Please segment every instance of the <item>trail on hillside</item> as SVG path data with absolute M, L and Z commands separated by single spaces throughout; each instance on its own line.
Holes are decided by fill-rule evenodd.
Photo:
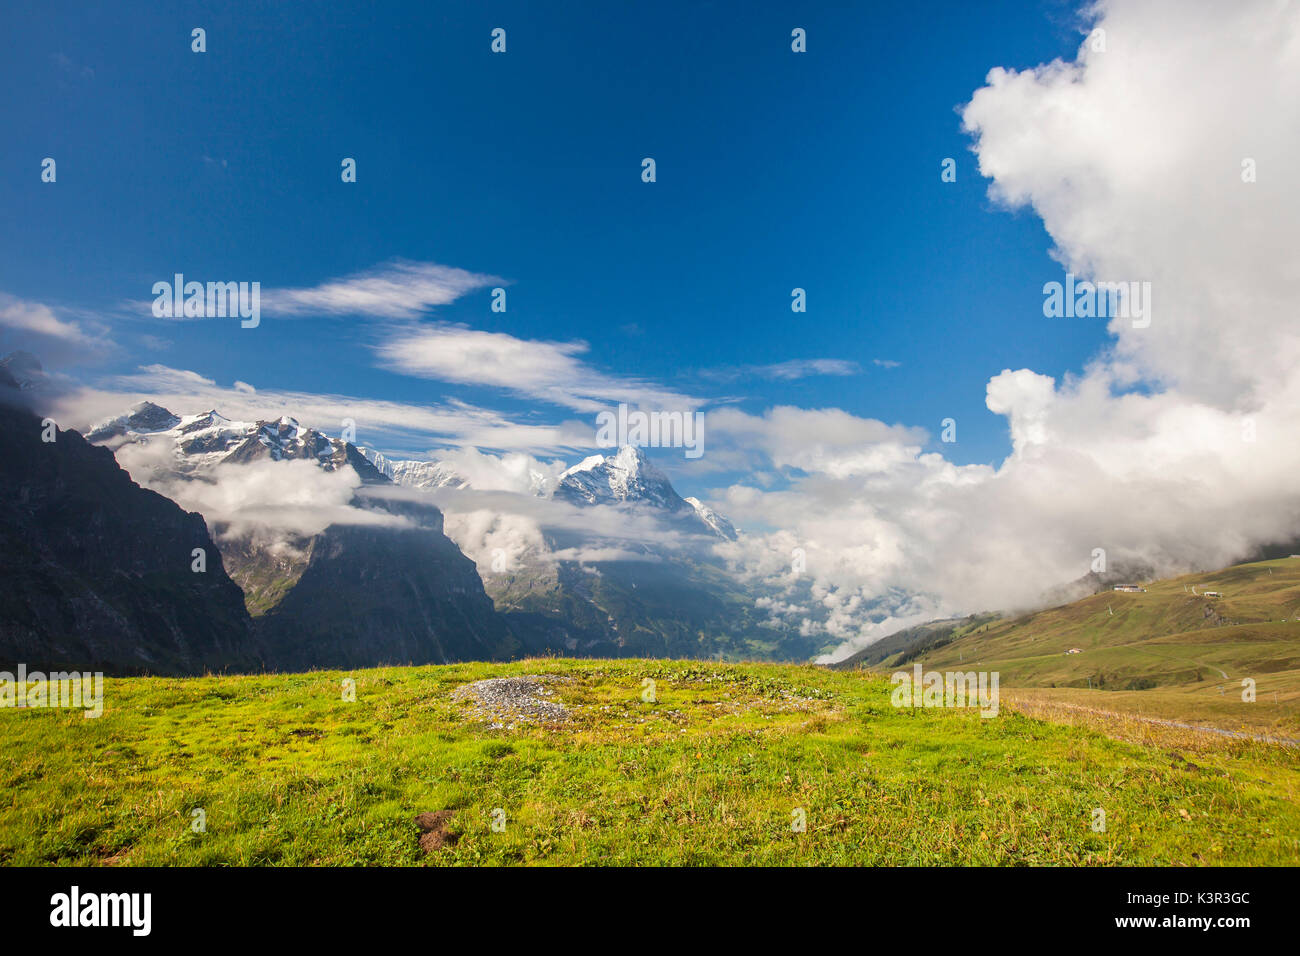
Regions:
M 1025 711 L 1042 710 L 1054 707 L 1119 720 L 1131 720 L 1149 724 L 1214 734 L 1227 737 L 1274 744 L 1290 747 L 1300 747 L 1300 740 L 1277 736 L 1252 734 L 1215 727 L 1129 713 L 1112 711 L 1055 701 L 1051 702 L 1025 701 L 1012 701 L 1013 706 Z

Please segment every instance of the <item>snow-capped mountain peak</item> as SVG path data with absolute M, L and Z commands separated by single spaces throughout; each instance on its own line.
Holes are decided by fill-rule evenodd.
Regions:
M 736 540 L 737 532 L 731 521 L 705 504 L 695 497 L 688 497 L 684 499 L 694 510 L 698 518 L 718 535 L 728 540 Z
M 191 476 L 220 464 L 238 464 L 261 460 L 312 459 L 328 471 L 350 464 L 366 482 L 385 482 L 426 490 L 471 488 L 470 481 L 445 462 L 434 460 L 394 460 L 373 449 L 359 448 L 304 425 L 286 414 L 275 420 L 243 421 L 229 420 L 213 408 L 196 415 L 178 416 L 152 402 L 141 402 L 126 412 L 93 428 L 86 437 L 93 442 L 173 442 L 176 473 Z M 650 462 L 641 448 L 625 444 L 610 455 L 595 454 L 562 472 L 557 479 L 539 471 L 527 471 L 529 493 L 582 506 L 609 505 L 651 509 L 697 532 L 702 530 L 731 541 L 737 534 L 730 521 L 695 498 L 683 499 L 673 487 L 668 477 Z
M 169 440 L 174 444 L 176 472 L 189 476 L 219 464 L 237 464 L 268 458 L 275 461 L 290 459 L 309 459 L 332 471 L 346 464 L 352 465 L 365 481 L 384 481 L 383 477 L 348 443 L 299 424 L 296 419 L 284 415 L 273 421 L 264 420 L 252 422 L 229 420 L 213 408 L 196 415 L 178 416 L 152 402 L 141 402 L 124 414 L 99 424 L 86 435 L 89 441 L 102 443 L 114 440 L 144 443 Z
M 360 452 L 377 470 L 394 483 L 403 486 L 431 490 L 447 487 L 464 490 L 469 487 L 469 482 L 444 463 L 434 460 L 393 460 L 372 449 L 362 448 Z
M 676 512 L 688 507 L 673 488 L 667 477 L 649 462 L 641 448 L 624 444 L 613 456 L 592 455 L 560 475 L 554 496 L 578 504 L 608 504 L 644 502 L 669 511 Z
M 89 441 L 101 441 L 131 432 L 142 434 L 169 430 L 180 424 L 182 420 L 165 408 L 148 401 L 142 401 L 133 406 L 125 413 L 100 423 L 92 428 L 86 436 Z
M 649 462 L 642 448 L 624 444 L 614 455 L 593 455 L 560 474 L 554 497 L 579 505 L 615 504 L 649 505 L 675 518 L 683 518 L 698 531 L 700 526 L 717 536 L 734 541 L 737 533 L 730 521 L 696 499 L 680 497 L 665 474 Z

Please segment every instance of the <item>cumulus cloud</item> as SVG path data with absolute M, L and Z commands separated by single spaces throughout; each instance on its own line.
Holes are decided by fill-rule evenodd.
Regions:
M 476 508 L 468 510 L 447 511 L 444 515 L 444 531 L 473 562 L 483 576 L 517 568 L 532 562 L 553 560 L 540 526 L 534 517 L 484 508 Z
M 704 423 L 714 467 L 724 460 L 729 468 L 765 462 L 777 468 L 840 475 L 878 471 L 913 458 L 928 438 L 924 429 L 888 425 L 878 420 L 859 417 L 839 409 L 804 409 L 792 406 L 776 406 L 757 416 L 733 407 L 726 407 L 707 412 Z
M 1115 370 L 1176 386 L 1184 396 L 1228 407 L 1259 399 L 1293 373 L 1300 348 L 1300 325 L 1294 321 L 1300 271 L 1288 249 L 1294 246 L 1300 194 L 1292 178 L 1300 105 L 1300 11 L 1292 4 L 1253 0 L 1227 5 L 1208 0 L 1114 0 L 1096 6 L 1096 26 L 1105 32 L 1105 52 L 1083 43 L 1075 62 L 1059 61 L 1027 71 L 994 68 L 963 112 L 964 127 L 975 136 L 980 172 L 993 180 L 990 195 L 1010 208 L 1029 207 L 1044 221 L 1063 266 L 1106 281 L 1139 280 L 1152 282 L 1153 324 L 1144 330 L 1114 319 Z M 1243 162 L 1253 160 L 1257 182 L 1242 182 Z
M 676 553 L 708 553 L 712 540 L 664 522 L 654 508 L 616 505 L 579 506 L 560 500 L 512 490 L 458 489 L 447 487 L 431 491 L 396 489 L 394 493 L 414 496 L 419 500 L 433 500 L 444 513 L 447 535 L 478 564 L 482 574 L 490 571 L 498 549 L 509 558 L 509 568 L 531 563 L 655 560 Z
M 1148 566 L 1161 573 L 1218 566 L 1243 558 L 1259 546 L 1300 536 L 1300 496 L 1294 491 L 1300 450 L 1290 437 L 1300 398 L 1300 275 L 1293 249 L 1300 199 L 1288 165 L 1300 142 L 1300 7 L 1263 0 L 1236 3 L 1110 0 L 1092 11 L 1107 40 L 1105 53 L 1084 45 L 1076 59 L 1022 71 L 994 68 L 962 114 L 995 203 L 1034 210 L 1052 237 L 1062 270 L 1097 280 L 1152 283 L 1151 326 L 1111 319 L 1112 342 L 1080 376 L 1059 379 L 1028 369 L 991 371 L 986 407 L 1007 419 L 1013 449 L 1000 466 L 955 465 L 899 430 L 823 412 L 827 433 L 777 423 L 815 414 L 792 409 L 758 418 L 727 409 L 709 416 L 718 427 L 746 432 L 775 466 L 799 469 L 790 484 L 774 489 L 743 482 L 721 492 L 720 506 L 743 525 L 779 529 L 725 546 L 737 568 L 777 589 L 773 611 L 788 619 L 804 609 L 806 626 L 846 641 L 840 653 L 932 616 L 1033 605 L 1050 589 L 1088 573 L 1094 548 L 1104 548 L 1111 565 Z M 834 439 L 846 426 L 863 434 L 859 451 Z M 1257 182 L 1242 181 L 1244 160 L 1254 160 Z M 795 548 L 804 554 L 806 573 L 790 571 Z
M 561 473 L 568 467 L 562 459 L 543 461 L 529 454 L 516 452 L 495 455 L 471 446 L 431 452 L 430 457 L 444 464 L 478 491 L 506 491 L 529 495 L 552 491 Z

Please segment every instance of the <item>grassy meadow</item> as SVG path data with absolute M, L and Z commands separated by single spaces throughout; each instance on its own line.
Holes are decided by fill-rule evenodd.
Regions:
M 108 679 L 102 718 L 55 710 L 0 710 L 0 863 L 11 865 L 616 865 L 649 864 L 809 865 L 1275 865 L 1300 863 L 1300 753 L 1293 748 L 1038 715 L 1005 701 L 996 719 L 963 709 L 896 709 L 887 677 L 869 672 L 774 664 L 539 659 L 508 664 L 469 664 L 284 675 Z M 542 725 L 495 726 L 452 692 L 472 680 L 522 674 L 557 675 L 552 699 L 570 707 L 571 720 Z M 344 700 L 343 679 L 355 679 L 355 701 Z M 1105 809 L 1105 832 L 1092 829 L 1097 807 Z
M 1238 565 L 1220 570 L 1145 583 L 1145 593 L 1105 591 L 1059 607 L 957 629 L 948 642 L 907 658 L 898 654 L 878 665 L 884 673 L 920 661 L 926 670 L 997 670 L 1003 688 L 1035 689 L 1019 697 L 1097 709 L 1300 741 L 1300 559 L 1289 558 Z M 1254 700 L 1243 699 L 1246 678 L 1253 682 Z M 1218 591 L 1219 597 L 1204 597 L 1206 591 Z

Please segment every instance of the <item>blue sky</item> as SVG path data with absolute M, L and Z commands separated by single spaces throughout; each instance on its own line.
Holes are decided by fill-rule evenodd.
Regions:
M 1095 552 L 1164 574 L 1222 566 L 1300 534 L 1293 427 L 1300 400 L 1300 279 L 1293 265 L 1300 197 L 1291 172 L 1300 114 L 1295 68 L 1300 9 L 1266 0 L 1108 0 L 1091 8 L 1050 0 L 1041 3 L 719 4 L 366 4 L 113 5 L 9 4 L 0 15 L 0 75 L 4 91 L 0 187 L 0 349 L 30 347 L 52 370 L 61 425 L 115 413 L 146 396 L 184 413 L 215 406 L 237 418 L 292 416 L 335 435 L 354 416 L 360 444 L 474 470 L 474 491 L 522 495 L 539 469 L 550 475 L 592 452 L 597 411 L 616 403 L 704 409 L 704 456 L 652 451 L 681 494 L 701 497 L 743 529 L 726 560 L 784 596 L 771 614 L 857 646 L 895 627 L 956 613 L 1030 605 L 1089 571 Z M 261 282 L 264 314 L 255 330 L 228 319 L 177 321 L 150 315 L 151 287 L 179 271 L 192 280 Z M 1045 317 L 1043 287 L 1065 274 L 1148 288 L 1146 322 Z M 473 556 L 514 531 L 512 503 L 477 540 L 456 539 Z M 807 594 L 791 565 L 794 548 L 806 553 Z M 490 311 L 492 287 L 508 288 L 508 312 Z M 957 419 L 958 442 L 940 443 L 943 418 Z M 192 28 L 207 29 L 207 53 L 191 53 Z M 357 159 L 358 182 L 340 181 L 342 158 Z M 794 287 L 807 290 L 807 314 L 789 311 Z M 42 158 L 57 159 L 57 183 L 41 182 Z M 807 30 L 807 53 L 790 50 L 793 28 Z M 642 158 L 656 159 L 657 182 L 641 182 Z M 941 181 L 943 158 L 957 159 L 957 182 Z M 495 27 L 507 30 L 507 52 L 490 52 Z
M 419 405 L 454 398 L 528 422 L 591 418 L 502 388 L 402 374 L 375 362 L 373 315 L 267 315 L 254 331 L 227 320 L 175 323 L 123 305 L 150 299 L 151 283 L 182 271 L 189 279 L 259 280 L 265 288 L 307 288 L 402 260 L 443 265 L 507 280 L 509 311 L 493 314 L 483 287 L 418 318 L 547 342 L 587 342 L 580 359 L 593 370 L 760 412 L 777 404 L 829 409 L 927 430 L 936 448 L 942 418 L 958 419 L 959 443 L 941 448 L 954 463 L 999 462 L 1010 450 L 1006 420 L 984 408 L 986 382 L 1003 369 L 1027 367 L 1055 377 L 1080 368 L 1106 338 L 1103 323 L 1042 321 L 1042 285 L 1064 271 L 1047 256 L 1052 242 L 1036 215 L 993 207 L 957 115 L 993 66 L 1027 67 L 1075 52 L 1082 37 L 1071 5 L 1051 3 L 920 4 L 833 10 L 782 4 L 564 5 L 560 13 L 520 4 L 425 3 L 369 5 L 179 4 L 161 13 L 141 3 L 86 11 L 81 5 L 33 4 L 3 14 L 4 145 L 0 158 L 0 292 L 98 326 L 117 347 L 79 355 L 70 371 L 92 385 L 154 363 L 260 389 L 351 395 Z M 853 374 L 774 378 L 755 369 L 816 358 L 857 364 Z M 717 481 L 669 461 L 685 495 Z M 358 183 L 340 182 L 342 157 L 358 159 Z M 807 289 L 808 314 L 790 312 L 791 288 Z M 190 52 L 190 29 L 207 29 L 207 53 Z M 57 184 L 40 182 L 40 160 L 57 159 Z M 940 161 L 958 159 L 957 183 L 940 182 Z M 490 30 L 507 29 L 507 53 L 490 52 Z M 790 30 L 807 30 L 808 53 L 790 51 Z M 656 159 L 657 183 L 642 183 L 640 161 Z

